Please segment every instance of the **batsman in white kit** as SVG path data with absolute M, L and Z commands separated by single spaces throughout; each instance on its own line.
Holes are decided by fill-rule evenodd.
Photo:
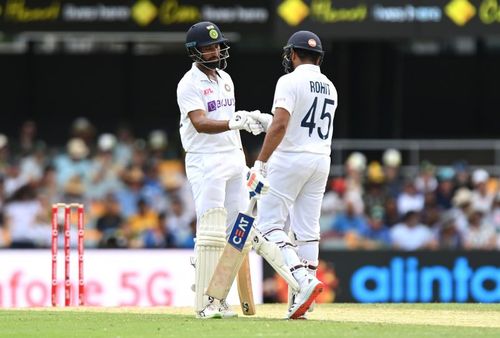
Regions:
M 256 135 L 264 130 L 262 124 L 258 122 L 246 111 L 235 111 L 234 87 L 231 77 L 224 71 L 229 55 L 227 41 L 217 26 L 210 22 L 199 22 L 188 29 L 186 40 L 186 48 L 193 63 L 191 68 L 180 81 L 177 88 L 177 99 L 180 112 L 180 134 L 183 147 L 186 152 L 186 173 L 194 194 L 197 221 L 195 253 L 195 310 L 197 318 L 225 318 L 237 316 L 229 307 L 224 298 L 216 299 L 205 294 L 218 262 L 226 244 L 226 237 L 240 212 L 247 209 L 249 194 L 246 185 L 247 168 L 239 132 L 243 129 Z M 264 256 L 259 250 L 267 252 L 270 246 L 279 251 L 273 243 L 269 242 L 255 247 L 257 252 Z M 252 245 L 250 240 L 242 251 L 241 259 L 246 256 Z M 290 274 L 291 282 L 295 282 Z
M 321 204 L 330 170 L 330 159 L 334 114 L 338 103 L 336 89 L 331 81 L 321 73 L 320 66 L 324 54 L 321 42 L 317 35 L 308 31 L 300 31 L 293 34 L 284 48 L 283 63 L 286 74 L 279 79 L 276 86 L 272 111 L 274 117 L 271 124 L 265 114 L 252 113 L 251 116 L 262 122 L 267 132 L 261 151 L 250 173 L 247 183 L 250 188 L 256 187 L 259 182 L 269 186 L 269 193 L 260 198 L 257 222 L 258 229 L 266 239 L 274 242 L 280 247 L 286 263 L 300 286 L 299 293 L 290 293 L 287 317 L 291 319 L 302 319 L 316 298 L 323 289 L 323 284 L 314 276 L 318 265 L 320 230 L 319 221 Z M 285 231 L 285 222 L 290 215 L 291 236 Z

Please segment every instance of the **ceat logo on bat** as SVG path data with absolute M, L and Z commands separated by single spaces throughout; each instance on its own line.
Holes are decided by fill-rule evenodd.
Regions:
M 230 235 L 228 241 L 232 246 L 240 251 L 242 251 L 247 239 L 254 221 L 253 217 L 240 213 L 237 218 Z

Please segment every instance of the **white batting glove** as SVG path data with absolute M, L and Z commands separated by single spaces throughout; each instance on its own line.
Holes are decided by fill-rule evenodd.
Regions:
M 247 175 L 247 187 L 249 190 L 251 197 L 255 196 L 259 197 L 267 193 L 269 189 L 269 183 L 266 178 L 267 174 L 267 166 L 265 162 L 260 161 L 256 161 L 254 165 L 250 170 Z
M 271 114 L 261 113 L 261 112 L 257 110 L 255 111 L 249 112 L 249 116 L 256 120 L 257 121 L 261 124 L 265 132 L 267 132 L 273 120 L 273 116 Z
M 253 119 L 252 114 L 260 114 L 260 111 L 256 110 L 256 111 L 249 112 L 247 116 L 247 123 L 245 129 L 246 130 L 254 135 L 258 135 L 263 132 L 264 132 L 264 128 L 262 124 L 254 118 Z
M 232 130 L 246 129 L 247 121 L 249 116 L 249 112 L 247 111 L 241 110 L 235 112 L 229 121 L 228 126 L 229 124 L 229 129 Z

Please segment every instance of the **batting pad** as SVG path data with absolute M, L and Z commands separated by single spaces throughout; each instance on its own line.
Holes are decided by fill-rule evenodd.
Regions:
M 289 267 L 285 263 L 283 256 L 279 247 L 273 242 L 266 240 L 257 230 L 252 230 L 251 234 L 253 247 L 257 253 L 261 256 L 273 267 L 275 271 L 279 273 L 293 290 L 295 292 L 299 292 L 299 287 L 298 283 L 292 274 Z
M 208 296 L 205 295 L 205 290 L 208 286 L 223 250 L 226 242 L 226 225 L 227 213 L 224 208 L 213 208 L 204 213 L 200 219 L 200 223 L 197 231 L 196 250 L 195 285 L 195 308 L 197 312 L 203 310 L 208 303 Z

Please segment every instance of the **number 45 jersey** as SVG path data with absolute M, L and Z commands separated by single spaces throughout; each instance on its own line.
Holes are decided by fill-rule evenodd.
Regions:
M 291 152 L 308 152 L 318 154 L 330 155 L 333 130 L 333 122 L 338 98 L 336 89 L 331 81 L 320 71 L 320 66 L 304 64 L 298 66 L 294 71 L 281 77 L 278 81 L 276 86 L 272 110 L 273 114 L 276 108 L 284 108 L 291 114 L 290 119 L 284 139 L 278 147 L 276 151 Z

